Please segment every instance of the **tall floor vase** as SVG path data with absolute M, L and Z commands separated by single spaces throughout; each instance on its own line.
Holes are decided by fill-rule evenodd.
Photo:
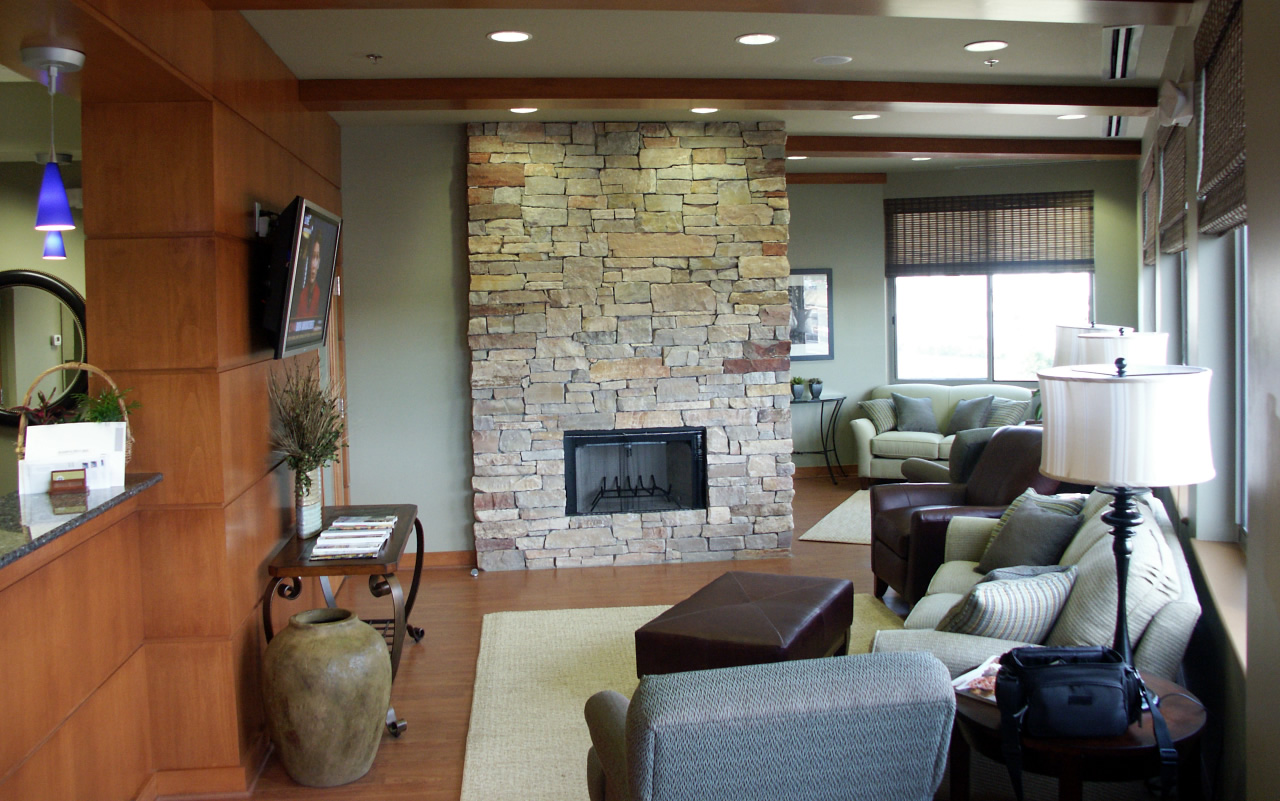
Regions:
M 381 634 L 346 609 L 326 608 L 306 611 L 293 616 L 285 630 L 271 640 L 265 653 L 263 671 L 264 700 L 271 739 L 286 771 L 297 783 L 318 788 L 350 783 L 367 773 L 377 753 L 390 701 L 391 667 L 387 646 Z
M 304 490 L 302 481 L 295 475 L 296 526 L 299 538 L 306 539 L 316 535 L 322 530 L 323 490 L 323 468 L 316 468 L 308 473 L 310 480 L 310 486 Z

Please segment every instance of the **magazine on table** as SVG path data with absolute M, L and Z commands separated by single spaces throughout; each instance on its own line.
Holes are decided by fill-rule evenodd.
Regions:
M 355 558 L 376 556 L 389 540 L 393 530 L 392 527 L 352 529 L 330 527 L 321 532 L 312 548 L 310 559 L 337 558 Z
M 398 520 L 397 515 L 354 515 L 352 516 L 341 516 L 334 519 L 330 524 L 330 529 L 372 529 L 393 528 Z
M 996 704 L 995 691 L 996 678 L 1000 667 L 999 663 L 1000 655 L 996 655 L 989 658 L 973 669 L 960 675 L 952 681 L 953 687 L 957 693 L 992 704 Z

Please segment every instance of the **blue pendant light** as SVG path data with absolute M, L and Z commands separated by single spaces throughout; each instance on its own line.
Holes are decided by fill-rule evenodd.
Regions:
M 46 163 L 38 200 L 35 230 L 53 232 L 71 230 L 75 228 L 67 194 L 62 179 L 59 166 L 54 159 Z
M 29 67 L 47 72 L 50 107 L 50 149 L 49 160 L 45 168 L 38 201 L 35 230 L 54 232 L 74 229 L 75 225 L 58 163 L 54 139 L 54 99 L 59 72 L 64 73 L 78 71 L 84 63 L 84 54 L 78 51 L 57 47 L 42 46 L 23 48 L 21 52 L 22 62 Z M 46 237 L 46 255 L 49 251 L 50 242 Z M 58 249 L 62 250 L 62 242 L 59 236 Z
M 46 234 L 43 254 L 42 258 L 46 260 L 65 260 L 67 257 L 64 240 L 60 231 L 50 231 Z

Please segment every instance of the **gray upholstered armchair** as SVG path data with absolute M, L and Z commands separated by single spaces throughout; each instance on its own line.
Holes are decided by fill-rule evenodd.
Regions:
M 591 801 L 769 801 L 847 799 L 853 790 L 861 801 L 925 801 L 932 799 L 945 767 L 955 703 L 947 669 L 933 655 L 900 653 L 845 656 L 643 677 L 631 701 L 611 690 L 598 693 L 587 701 L 585 713 L 594 746 L 588 753 L 587 776 Z

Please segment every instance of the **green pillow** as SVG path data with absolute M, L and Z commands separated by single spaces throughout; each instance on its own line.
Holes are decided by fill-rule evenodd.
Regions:
M 1043 496 L 1029 489 L 1012 502 L 993 529 L 991 539 L 976 568 L 977 572 L 987 573 L 998 568 L 1025 565 L 1052 565 L 1058 562 L 1083 521 L 1080 512 L 1084 505 L 1085 495 Z
M 1029 414 L 1031 401 L 1017 401 L 997 397 L 993 397 L 988 416 L 982 427 L 994 427 L 1010 425 L 1016 425 L 1025 421 Z
M 1077 572 L 1075 566 L 1066 569 L 1023 578 L 986 581 L 974 585 L 965 597 L 952 607 L 937 625 L 935 630 L 1032 643 L 1041 643 L 1052 629 L 1070 594 Z
M 949 421 L 947 435 L 953 435 L 960 431 L 984 427 L 994 399 L 993 394 L 979 398 L 964 400 L 958 402 Z
M 891 393 L 895 409 L 898 430 L 908 432 L 939 433 L 936 417 L 934 413 L 932 401 L 928 398 L 913 398 L 895 393 Z
M 877 434 L 895 429 L 897 423 L 893 401 L 889 399 L 874 399 L 858 403 L 859 407 L 873 424 Z

